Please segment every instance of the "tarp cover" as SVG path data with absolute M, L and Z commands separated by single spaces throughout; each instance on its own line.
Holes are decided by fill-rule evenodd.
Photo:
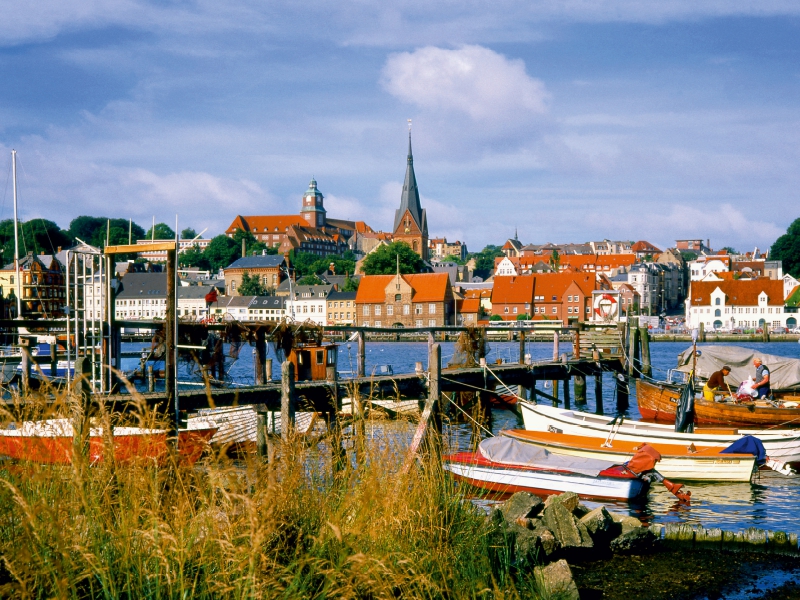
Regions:
M 549 469 L 563 469 L 590 476 L 597 476 L 600 472 L 613 466 L 618 463 L 600 460 L 554 454 L 545 449 L 535 445 L 501 435 L 485 439 L 479 445 L 479 450 L 482 456 L 490 461 L 517 466 L 532 466 Z
M 724 453 L 753 454 L 756 458 L 757 465 L 765 464 L 767 456 L 765 448 L 762 442 L 759 438 L 748 435 L 740 438 L 734 442 L 728 447 L 719 452 Z
M 770 382 L 772 390 L 800 389 L 800 359 L 795 359 L 761 353 L 749 348 L 727 345 L 699 345 L 698 350 L 700 354 L 697 358 L 697 377 L 704 380 L 709 378 L 713 372 L 720 370 L 725 365 L 731 366 L 732 370 L 726 380 L 730 385 L 731 390 L 735 392 L 741 382 L 755 375 L 755 368 L 752 363 L 755 357 L 761 357 L 764 365 L 770 370 Z M 687 373 L 691 371 L 692 365 L 692 348 L 688 348 L 678 356 L 678 370 Z

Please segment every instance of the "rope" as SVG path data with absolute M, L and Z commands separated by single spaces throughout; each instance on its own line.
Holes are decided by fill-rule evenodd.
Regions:
M 471 416 L 458 405 L 455 401 L 448 397 L 444 394 L 440 394 L 446 397 L 451 404 L 457 408 L 460 412 L 474 423 L 481 429 L 487 433 L 494 438 L 494 434 L 480 423 Z

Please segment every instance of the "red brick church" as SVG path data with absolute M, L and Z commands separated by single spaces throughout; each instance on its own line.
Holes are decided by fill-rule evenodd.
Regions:
M 419 194 L 413 164 L 413 159 L 410 132 L 406 173 L 403 188 L 400 207 L 396 210 L 393 233 L 393 240 L 405 242 L 426 261 L 429 259 L 428 252 L 428 230 L 426 210 L 421 208 Z

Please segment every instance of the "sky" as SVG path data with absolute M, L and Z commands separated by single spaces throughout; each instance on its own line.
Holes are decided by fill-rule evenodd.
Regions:
M 11 218 L 10 150 L 17 149 L 20 218 L 49 218 L 65 228 L 78 215 L 130 218 L 147 228 L 152 219 L 218 236 L 238 215 L 295 214 L 312 175 L 316 179 L 330 217 L 365 221 L 376 230 L 391 230 L 405 175 L 408 123 L 411 118 L 415 170 L 431 236 L 464 241 L 472 251 L 517 235 L 525 243 L 558 243 L 608 239 L 646 240 L 665 249 L 677 239 L 709 239 L 713 248 L 767 249 L 800 213 L 800 3 L 789 0 L 663 0 L 655 3 L 624 0 L 369 1 L 193 0 L 154 2 L 143 0 L 34 0 L 4 7 L 0 28 L 0 219 Z

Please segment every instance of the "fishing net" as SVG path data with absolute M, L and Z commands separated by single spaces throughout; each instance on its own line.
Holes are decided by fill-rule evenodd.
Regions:
M 454 355 L 448 363 L 448 367 L 452 368 L 459 367 L 473 367 L 480 364 L 480 359 L 485 357 L 489 349 L 488 345 L 486 341 L 485 329 L 472 326 L 468 326 L 466 330 L 461 332 L 454 347 Z

